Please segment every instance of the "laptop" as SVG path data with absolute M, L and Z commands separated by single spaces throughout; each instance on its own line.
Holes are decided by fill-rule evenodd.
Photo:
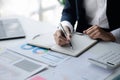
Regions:
M 0 47 L 0 80 L 24 80 L 38 73 L 39 72 L 44 71 L 42 70 L 47 69 L 47 65 L 44 64 L 33 60 L 18 54 L 17 53 L 17 52 L 12 51 L 6 48 Z
M 0 40 L 5 40 L 14 39 L 21 38 L 25 38 L 25 34 L 21 24 L 19 20 L 16 18 L 10 18 L 8 19 L 0 19 Z

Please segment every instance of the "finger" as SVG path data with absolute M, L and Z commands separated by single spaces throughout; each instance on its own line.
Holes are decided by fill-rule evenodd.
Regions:
M 71 33 L 70 29 L 66 26 L 64 28 L 66 32 L 67 36 L 66 38 L 68 39 L 66 40 L 70 40 L 71 38 Z
M 83 31 L 84 34 L 88 34 L 86 33 L 93 28 L 93 26 Z
M 96 39 L 100 37 L 99 35 L 99 31 L 97 30 L 93 32 L 89 35 L 92 39 Z
M 64 45 L 68 44 L 65 42 L 67 41 L 61 38 L 55 38 L 57 44 L 61 46 Z
M 93 26 L 93 28 L 92 26 L 90 30 L 89 28 L 86 32 L 87 35 L 90 35 L 95 32 L 98 28 L 97 26 Z
M 54 35 L 55 42 L 59 45 L 64 45 L 69 43 L 69 41 L 62 35 L 62 31 L 61 30 L 57 30 Z
M 57 33 L 57 38 L 63 41 L 66 41 L 67 40 L 66 37 L 65 38 L 62 34 L 62 31 L 60 29 Z
M 59 45 L 60 41 L 60 38 L 61 34 L 60 30 L 57 30 L 54 34 L 54 38 L 56 43 Z
M 61 46 L 62 46 L 66 44 L 64 40 L 62 39 L 57 39 L 57 44 Z
M 85 33 L 92 29 L 94 26 L 92 26 L 83 32 L 85 32 Z

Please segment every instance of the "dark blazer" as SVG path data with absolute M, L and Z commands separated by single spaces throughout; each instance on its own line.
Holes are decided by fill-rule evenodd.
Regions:
M 74 25 L 77 19 L 78 21 L 78 23 L 76 31 L 81 32 L 86 29 L 90 27 L 92 25 L 88 24 L 86 17 L 86 14 L 84 13 L 86 13 L 84 8 L 83 3 L 84 0 L 66 0 L 65 6 L 63 10 L 62 15 L 61 21 L 67 20 L 68 21 L 74 26 Z M 109 22 L 110 29 L 104 29 L 104 30 L 109 31 L 116 30 L 114 29 L 120 28 L 120 19 L 119 21 L 120 17 L 120 13 L 119 8 L 120 7 L 119 0 L 107 0 L 107 9 L 106 13 L 108 20 L 108 24 Z

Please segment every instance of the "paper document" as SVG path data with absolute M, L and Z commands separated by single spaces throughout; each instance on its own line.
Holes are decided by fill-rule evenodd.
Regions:
M 29 59 L 14 52 L 6 48 L 1 48 L 0 46 L 0 80 L 24 80 L 33 75 L 45 69 L 46 67 L 47 69 L 47 65 L 44 64 L 39 62 L 39 63 L 35 61 Z
M 10 49 L 14 51 L 17 51 L 19 55 L 20 54 L 24 56 L 28 57 L 34 60 L 45 63 L 51 66 L 56 66 L 61 63 L 70 58 L 70 56 L 62 54 L 60 54 L 56 52 L 54 52 L 50 50 L 43 48 L 41 48 L 29 45 L 25 42 L 21 42 L 20 44 L 11 46 Z

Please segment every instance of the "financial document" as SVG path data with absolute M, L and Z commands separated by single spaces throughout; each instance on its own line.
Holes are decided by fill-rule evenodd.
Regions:
M 23 56 L 16 54 L 18 53 L 13 52 L 10 50 L 9 49 L 0 47 L 0 80 L 24 80 L 33 75 L 39 72 L 45 70 L 43 69 L 47 69 L 47 65 L 46 65 L 42 63 L 31 60 Z
M 30 58 L 34 60 L 42 62 L 47 64 L 51 66 L 56 66 L 68 59 L 70 58 L 70 56 L 63 54 L 58 53 L 47 49 L 33 46 L 29 45 L 25 42 L 23 42 L 18 45 L 13 45 L 10 47 L 8 48 L 11 49 L 13 51 L 17 52 L 17 53 Z

